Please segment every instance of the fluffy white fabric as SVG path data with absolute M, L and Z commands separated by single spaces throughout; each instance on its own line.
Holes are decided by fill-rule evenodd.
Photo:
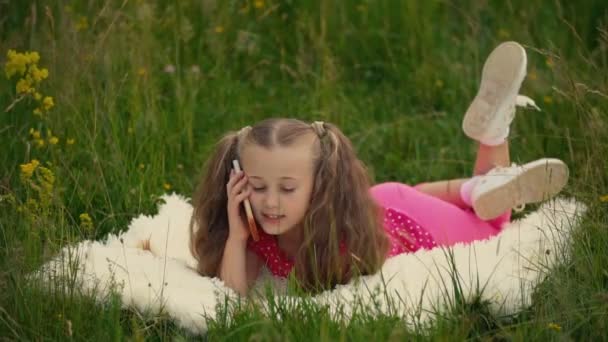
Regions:
M 398 314 L 405 318 L 416 314 L 423 322 L 453 297 L 455 288 L 452 279 L 455 269 L 465 298 L 471 298 L 483 287 L 482 297 L 492 301 L 495 309 L 504 312 L 515 312 L 530 303 L 531 290 L 557 262 L 567 256 L 568 241 L 586 208 L 579 202 L 569 199 L 557 199 L 546 203 L 535 212 L 520 220 L 510 223 L 499 236 L 467 245 L 458 245 L 448 249 L 421 250 L 412 254 L 405 254 L 389 259 L 377 274 L 357 279 L 348 284 L 315 296 L 312 300 L 329 306 L 333 313 L 343 312 L 346 319 L 363 302 L 375 313 Z M 219 280 L 200 276 L 195 270 L 196 263 L 189 251 L 189 222 L 193 208 L 185 197 L 173 194 L 163 196 L 164 204 L 160 205 L 158 214 L 152 217 L 143 215 L 133 220 L 126 231 L 117 236 L 111 234 L 105 242 L 87 241 L 65 248 L 60 255 L 43 265 L 38 275 L 46 275 L 44 279 L 67 275 L 77 280 L 76 285 L 84 292 L 93 294 L 102 301 L 113 287 L 121 295 L 124 306 L 132 306 L 142 311 L 163 312 L 174 318 L 179 325 L 193 332 L 203 332 L 207 329 L 205 317 L 215 318 L 217 304 L 223 302 L 226 295 L 234 297 L 234 293 Z M 281 297 L 285 283 L 272 278 L 265 269 L 256 286 L 259 287 L 269 279 Z M 150 250 L 143 250 L 143 241 L 150 239 Z M 371 296 L 377 290 L 385 291 L 388 296 Z

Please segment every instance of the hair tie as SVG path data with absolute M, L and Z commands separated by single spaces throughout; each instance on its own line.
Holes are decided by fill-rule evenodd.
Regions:
M 324 126 L 324 122 L 322 121 L 314 121 L 311 125 L 311 126 L 318 136 L 321 138 L 325 136 L 327 132 Z
M 239 130 L 237 134 L 238 138 L 239 142 L 240 141 L 245 137 L 247 136 L 249 132 L 252 128 L 251 126 L 245 126 Z

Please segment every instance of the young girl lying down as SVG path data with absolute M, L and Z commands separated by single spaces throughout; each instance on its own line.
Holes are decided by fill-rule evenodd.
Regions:
M 224 136 L 207 162 L 203 178 L 193 199 L 194 210 L 191 227 L 191 249 L 199 264 L 197 269 L 201 275 L 221 278 L 227 285 L 244 296 L 255 281 L 262 267 L 267 267 L 276 277 L 287 277 L 292 271 L 301 288 L 316 292 L 347 282 L 355 275 L 376 273 L 388 257 L 419 250 L 488 238 L 499 233 L 503 225 L 509 222 L 512 208 L 528 203 L 535 203 L 556 195 L 567 183 L 568 168 L 561 160 L 547 158 L 536 160 L 521 166 L 511 165 L 507 140 L 516 105 L 523 97 L 517 95 L 526 73 L 526 53 L 518 43 L 508 42 L 500 45 L 492 52 L 484 66 L 480 88 L 463 119 L 463 132 L 479 144 L 472 177 L 419 184 L 413 187 L 395 181 L 372 185 L 365 167 L 357 157 L 350 141 L 335 125 L 322 122 L 307 123 L 294 119 L 281 118 L 265 120 Z M 250 201 L 254 231 L 250 230 L 243 203 Z M 233 160 L 239 161 L 243 171 L 234 171 Z

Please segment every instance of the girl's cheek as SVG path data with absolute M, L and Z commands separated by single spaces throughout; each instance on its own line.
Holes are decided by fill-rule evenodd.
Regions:
M 249 196 L 249 200 L 254 210 L 258 209 L 259 197 L 256 193 L 252 191 Z

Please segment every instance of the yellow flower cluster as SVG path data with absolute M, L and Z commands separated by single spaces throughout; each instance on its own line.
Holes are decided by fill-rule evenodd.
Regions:
M 559 325 L 555 323 L 550 323 L 546 326 L 550 329 L 558 332 L 562 330 L 562 327 Z
M 50 207 L 51 201 L 53 196 L 53 192 L 55 181 L 55 175 L 49 168 L 42 166 L 38 160 L 34 159 L 28 163 L 20 165 L 20 178 L 22 183 L 38 194 L 38 202 L 35 198 L 31 197 L 26 201 L 25 205 L 18 207 L 19 211 L 24 212 L 28 212 L 31 214 L 39 213 L 39 211 Z
M 7 54 L 8 60 L 5 65 L 5 70 L 7 78 L 11 78 L 13 75 L 18 74 L 22 76 L 26 73 L 28 65 L 36 65 L 40 58 L 39 53 L 35 52 L 18 53 L 13 50 L 9 50 Z
M 21 164 L 20 166 L 21 172 L 21 180 L 24 181 L 31 178 L 34 172 L 40 164 L 38 160 L 34 159 L 30 162 L 25 164 Z
M 47 130 L 46 141 L 42 136 L 40 131 L 30 127 L 29 133 L 36 147 L 40 148 L 45 146 L 47 142 L 51 145 L 57 145 L 60 141 L 58 137 L 53 135 L 51 130 Z M 73 145 L 75 141 L 73 138 L 68 138 L 66 142 L 67 145 Z
M 93 223 L 91 218 L 89 214 L 87 213 L 83 213 L 79 215 L 80 221 L 80 226 L 84 231 L 89 232 L 93 230 Z
M 41 104 L 34 110 L 34 114 L 41 115 L 45 112 L 49 111 L 55 104 L 53 98 L 49 96 L 43 96 L 37 89 L 40 83 L 49 76 L 48 69 L 38 67 L 40 56 L 38 52 L 31 52 L 19 53 L 14 50 L 9 49 L 7 55 L 7 61 L 5 64 L 5 75 L 9 79 L 16 75 L 20 77 L 17 82 L 15 87 L 17 93 L 21 98 L 29 95 Z
M 87 17 L 83 16 L 80 16 L 78 20 L 75 24 L 74 27 L 76 31 L 82 31 L 88 29 L 89 26 Z

